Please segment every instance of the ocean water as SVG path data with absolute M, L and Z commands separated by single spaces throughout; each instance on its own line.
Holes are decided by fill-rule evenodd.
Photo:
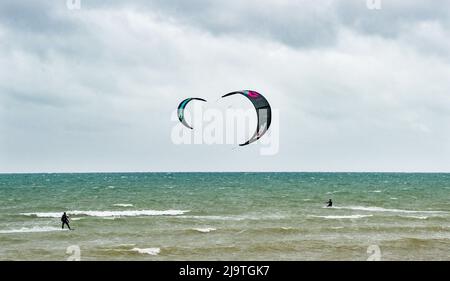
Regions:
M 0 260 L 68 260 L 78 253 L 81 260 L 365 260 L 370 259 L 393 260 L 450 260 L 450 174 L 343 173 L 94 173 L 86 174 L 0 174 Z M 66 210 L 70 216 L 73 231 L 61 229 L 60 216 Z M 331 198 L 334 202 L 334 208 L 325 208 L 325 202 Z

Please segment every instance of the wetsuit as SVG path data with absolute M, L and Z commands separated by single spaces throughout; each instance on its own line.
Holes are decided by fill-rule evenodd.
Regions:
M 69 230 L 71 229 L 69 224 L 69 220 L 66 214 L 62 214 L 64 215 L 61 217 L 62 226 L 62 229 L 64 229 L 64 225 L 68 225 L 66 226 L 70 229 Z

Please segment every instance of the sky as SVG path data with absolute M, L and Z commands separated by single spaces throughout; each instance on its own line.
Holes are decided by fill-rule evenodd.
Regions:
M 327 0 L 315 1 L 293 0 L 239 0 L 217 1 L 195 0 L 116 1 L 74 0 L 75 6 L 63 0 L 35 1 L 0 1 L 0 172 L 78 172 L 243 171 L 450 172 L 450 1 L 403 0 Z M 194 118 L 194 108 L 224 114 L 226 108 L 252 110 L 252 105 L 243 96 L 220 99 L 227 92 L 250 89 L 263 93 L 273 108 L 274 116 L 269 133 L 252 145 L 239 147 L 240 139 L 234 144 L 209 143 L 177 144 L 173 137 L 174 132 L 190 134 L 214 127 L 219 131 L 220 122 L 212 123 L 202 119 L 192 131 L 181 126 L 174 115 L 180 101 L 188 97 L 201 97 L 209 101 L 201 105 L 192 103 L 186 110 L 190 121 Z M 269 155 L 261 153 L 269 140 L 275 149 Z M 256 116 L 251 116 L 245 126 L 256 128 Z

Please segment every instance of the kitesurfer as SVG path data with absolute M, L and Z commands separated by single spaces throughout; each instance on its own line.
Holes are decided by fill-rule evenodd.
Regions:
M 70 229 L 68 230 L 71 230 L 69 223 L 69 216 L 65 213 L 67 212 L 64 212 L 61 218 L 62 225 L 62 229 L 64 229 L 64 225 L 68 225 L 66 226 Z
M 332 207 L 332 203 L 333 204 L 331 199 L 330 198 L 326 204 L 328 205 L 325 207 Z

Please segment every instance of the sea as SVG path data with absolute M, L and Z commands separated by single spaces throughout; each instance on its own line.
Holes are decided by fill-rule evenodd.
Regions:
M 0 260 L 174 260 L 178 261 L 217 260 L 247 261 L 286 260 L 450 260 L 450 174 L 426 173 L 54 173 L 37 174 L 0 174 Z M 60 218 L 63 212 L 68 213 L 72 230 L 62 229 Z M 329 198 L 334 202 L 333 207 L 325 207 Z

